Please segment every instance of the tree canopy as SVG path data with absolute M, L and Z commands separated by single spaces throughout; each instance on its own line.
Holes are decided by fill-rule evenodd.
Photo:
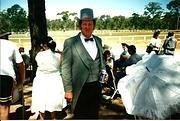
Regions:
M 8 9 L 1 12 L 0 13 L 0 24 L 3 30 L 4 29 L 5 31 L 9 31 L 18 32 L 27 31 L 28 29 L 28 23 L 27 14 L 25 10 L 17 4 L 13 5 L 10 9 L 9 7 Z
M 161 6 L 163 4 L 156 2 L 149 2 L 144 8 L 144 12 L 142 15 L 135 13 L 133 13 L 131 17 L 126 17 L 121 15 L 112 17 L 109 15 L 102 15 L 97 18 L 96 27 L 97 30 L 109 29 L 110 30 L 134 29 L 153 30 L 158 28 L 161 29 L 179 29 L 180 20 L 180 0 L 171 0 L 167 5 L 167 9 L 170 11 L 165 13 Z M 28 19 L 26 11 L 18 5 L 16 4 L 6 10 L 0 11 L 0 27 L 1 29 L 5 29 L 9 31 L 20 32 L 24 31 L 28 31 Z M 77 13 L 71 13 L 68 11 L 61 11 L 56 14 L 60 17 L 59 18 L 55 20 L 47 20 L 47 26 L 48 30 L 73 30 L 77 28 L 78 27 L 77 22 Z

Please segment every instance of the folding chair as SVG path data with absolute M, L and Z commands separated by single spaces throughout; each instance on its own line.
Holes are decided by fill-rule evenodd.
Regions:
M 118 90 L 116 84 L 114 76 L 112 70 L 111 73 L 113 77 L 114 78 L 110 81 L 112 81 L 112 86 L 110 83 L 109 85 L 107 81 L 106 83 L 103 81 L 101 81 L 102 85 L 106 84 L 109 88 L 110 87 L 111 90 L 113 90 L 113 94 L 109 97 L 109 99 L 113 99 L 116 94 L 118 94 Z

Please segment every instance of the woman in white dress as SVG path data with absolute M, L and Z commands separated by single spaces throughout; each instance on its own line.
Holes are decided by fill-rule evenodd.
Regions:
M 147 118 L 152 119 L 166 119 L 175 113 L 180 112 L 180 80 L 179 82 L 180 76 L 180 56 L 158 55 L 154 53 L 149 53 L 151 54 L 144 55 L 142 60 L 137 63 L 137 64 L 127 67 L 126 70 L 127 76 L 126 76 L 119 81 L 118 86 L 118 90 L 121 95 L 123 103 L 126 109 L 127 113 L 133 115 Z
M 66 105 L 66 101 L 64 97 L 64 89 L 61 75 L 60 74 L 60 67 L 61 57 L 60 53 L 55 53 L 55 50 L 56 44 L 52 39 L 51 37 L 48 37 L 47 41 L 43 43 L 43 50 L 38 53 L 35 59 L 36 59 L 37 63 L 37 68 L 36 77 L 34 78 L 32 90 L 32 102 L 31 111 L 40 114 L 40 118 L 42 121 L 45 117 L 45 111 L 47 111 L 51 113 L 51 118 L 53 119 L 57 119 L 57 111 L 62 111 L 62 110 Z

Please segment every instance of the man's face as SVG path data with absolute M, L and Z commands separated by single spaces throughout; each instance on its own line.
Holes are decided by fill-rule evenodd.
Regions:
M 81 29 L 82 34 L 87 38 L 90 38 L 94 29 L 94 24 L 92 20 L 83 20 L 80 26 L 82 27 L 80 27 Z

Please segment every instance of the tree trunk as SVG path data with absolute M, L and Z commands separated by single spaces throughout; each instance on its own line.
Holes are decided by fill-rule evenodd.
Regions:
M 46 23 L 45 8 L 45 0 L 28 0 L 28 2 L 29 16 L 28 14 L 29 20 L 30 33 L 31 39 L 31 48 L 30 53 L 32 65 L 32 73 L 30 79 L 31 77 L 31 82 L 34 79 L 37 67 L 35 59 L 35 57 L 37 53 L 40 49 L 40 45 L 42 42 L 47 36 L 47 27 Z
M 179 20 L 180 22 L 180 16 L 178 12 L 177 17 L 177 25 L 176 29 L 178 30 L 179 28 L 179 22 L 180 24 Z

